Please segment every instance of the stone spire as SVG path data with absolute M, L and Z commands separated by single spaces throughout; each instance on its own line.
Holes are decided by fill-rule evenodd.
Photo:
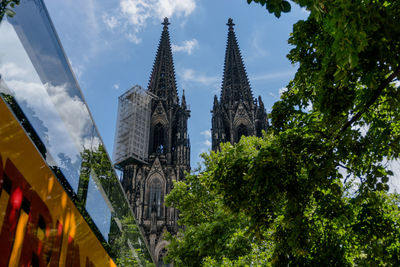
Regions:
M 185 110 L 187 106 L 186 104 L 185 91 L 184 89 L 183 89 L 181 101 L 181 105 Z
M 233 144 L 239 142 L 242 136 L 262 136 L 262 131 L 267 129 L 268 124 L 266 112 L 260 96 L 258 102 L 253 97 L 252 92 L 241 55 L 234 30 L 234 23 L 230 17 L 227 24 L 228 28 L 228 37 L 226 49 L 221 95 L 219 102 L 217 96 L 214 96 L 214 100 L 212 112 L 212 150 L 217 151 L 221 142 L 230 142 Z
M 161 100 L 166 100 L 168 104 L 178 104 L 177 88 L 176 83 L 173 59 L 168 28 L 169 23 L 168 18 L 164 18 L 162 35 L 161 36 L 157 52 L 156 58 L 154 62 L 152 71 L 148 87 L 148 90 L 159 97 Z
M 251 89 L 237 41 L 233 26 L 235 25 L 230 17 L 227 24 L 229 28 L 228 33 L 228 37 L 225 56 L 224 70 L 223 77 L 221 95 L 221 102 L 226 104 L 231 103 L 231 105 L 240 100 L 245 102 L 249 107 L 253 105 L 253 98 Z

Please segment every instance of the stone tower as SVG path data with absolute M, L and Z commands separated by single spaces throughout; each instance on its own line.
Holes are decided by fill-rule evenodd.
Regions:
M 239 141 L 241 136 L 248 136 L 253 135 L 258 136 L 262 136 L 262 130 L 266 130 L 268 123 L 265 109 L 261 98 L 259 95 L 258 100 L 253 98 L 252 92 L 241 55 L 234 30 L 234 23 L 230 17 L 227 24 L 228 28 L 228 37 L 225 56 L 224 70 L 220 100 L 218 101 L 217 96 L 214 96 L 214 102 L 212 111 L 212 150 L 219 150 L 219 144 L 223 142 L 228 142 L 235 143 Z
M 177 222 L 178 214 L 177 209 L 165 207 L 163 203 L 166 195 L 171 191 L 174 181 L 182 180 L 184 176 L 184 171 L 190 171 L 190 144 L 187 129 L 187 123 L 190 113 L 183 93 L 180 102 L 178 96 L 168 28 L 169 23 L 166 17 L 162 23 L 163 28 L 147 91 L 152 94 L 150 118 L 150 128 L 148 152 L 148 158 L 143 161 L 134 160 L 122 166 L 123 176 L 122 183 L 135 214 L 137 220 L 147 240 L 152 255 L 157 265 L 161 265 L 167 243 L 162 237 L 165 230 L 176 235 L 178 228 Z

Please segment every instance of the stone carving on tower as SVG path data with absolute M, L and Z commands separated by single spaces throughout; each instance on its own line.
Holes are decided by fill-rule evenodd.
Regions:
M 257 100 L 253 98 L 252 92 L 241 55 L 234 30 L 234 23 L 230 17 L 227 24 L 228 28 L 228 36 L 225 57 L 224 69 L 220 101 L 215 94 L 212 112 L 212 150 L 218 150 L 220 143 L 227 142 L 235 143 L 239 141 L 242 135 L 249 136 L 253 135 L 262 137 L 262 130 L 266 130 L 268 125 L 266 111 L 260 95 Z
M 151 101 L 148 146 L 148 157 L 142 161 L 136 160 L 127 161 L 119 166 L 123 171 L 122 183 L 135 214 L 137 220 L 147 240 L 149 248 L 157 265 L 162 265 L 162 259 L 166 252 L 165 247 L 167 243 L 163 238 L 163 234 L 166 230 L 172 234 L 176 234 L 178 230 L 177 220 L 179 212 L 175 209 L 167 207 L 163 204 L 165 197 L 171 190 L 173 186 L 173 181 L 178 181 L 184 179 L 184 172 L 190 170 L 190 144 L 187 129 L 187 122 L 190 115 L 190 111 L 186 103 L 184 92 L 179 102 L 168 27 L 169 23 L 166 17 L 163 23 L 163 28 L 147 91 L 153 97 Z

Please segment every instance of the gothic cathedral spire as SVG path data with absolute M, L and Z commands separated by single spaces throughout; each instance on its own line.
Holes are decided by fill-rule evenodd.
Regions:
M 170 42 L 168 27 L 169 23 L 168 18 L 165 18 L 163 24 L 163 29 L 160 40 L 155 61 L 154 62 L 153 69 L 151 74 L 149 83 L 148 88 L 149 91 L 157 96 L 161 99 L 167 100 L 168 104 L 177 104 L 178 102 L 177 89 L 175 75 L 172 52 Z
M 227 24 L 229 28 L 228 33 L 228 38 L 226 47 L 224 69 L 222 85 L 221 96 L 221 101 L 227 104 L 237 102 L 241 100 L 242 101 L 246 102 L 247 105 L 251 106 L 253 102 L 253 98 L 251 89 L 250 85 L 237 41 L 233 26 L 235 25 L 230 17 Z
M 215 95 L 212 113 L 212 150 L 219 150 L 219 144 L 223 142 L 228 142 L 235 143 L 239 141 L 242 136 L 254 135 L 258 136 L 262 136 L 262 130 L 266 130 L 267 126 L 267 118 L 263 103 L 260 96 L 258 102 L 253 97 L 252 92 L 243 61 L 237 41 L 233 26 L 235 25 L 230 17 L 227 24 L 228 28 L 228 37 L 225 55 L 225 59 L 220 102 Z

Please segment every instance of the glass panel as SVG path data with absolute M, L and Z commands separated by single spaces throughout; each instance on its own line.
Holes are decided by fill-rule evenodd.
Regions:
M 111 256 L 116 259 L 124 255 L 132 255 L 144 266 L 151 258 L 110 160 L 92 119 L 77 82 L 62 48 L 52 23 L 42 0 L 23 1 L 15 9 L 17 16 L 3 20 L 0 25 L 0 92 L 3 98 L 8 104 L 38 150 L 56 175 L 76 207 L 86 220 L 96 236 Z
M 61 84 L 59 75 L 53 80 L 46 77 L 48 75 L 39 76 L 37 69 L 49 68 L 49 66 L 43 66 L 44 61 L 37 61 L 35 66 L 26 51 L 30 49 L 34 57 L 46 58 L 50 62 L 56 62 L 56 57 L 41 55 L 35 55 L 35 50 L 28 44 L 25 49 L 12 25 L 5 20 L 0 26 L 0 36 L 4 36 L 5 41 L 0 42 L 0 51 L 7 51 L 7 53 L 1 53 L 0 58 L 1 65 L 0 70 L 2 80 L 16 100 L 47 149 L 45 157 L 49 165 L 59 167 L 76 194 L 79 181 L 79 173 L 82 160 L 80 154 L 81 150 L 90 145 L 93 141 L 91 137 L 94 127 L 85 104 L 80 98 L 70 93 L 72 85 L 68 80 Z M 45 84 L 41 80 L 46 80 Z
M 104 238 L 108 241 L 108 235 L 110 231 L 111 217 L 111 211 L 106 202 L 104 196 L 100 193 L 100 189 L 94 180 L 92 174 L 89 179 L 89 183 L 88 188 L 86 204 L 86 209 L 92 219 L 100 231 Z

